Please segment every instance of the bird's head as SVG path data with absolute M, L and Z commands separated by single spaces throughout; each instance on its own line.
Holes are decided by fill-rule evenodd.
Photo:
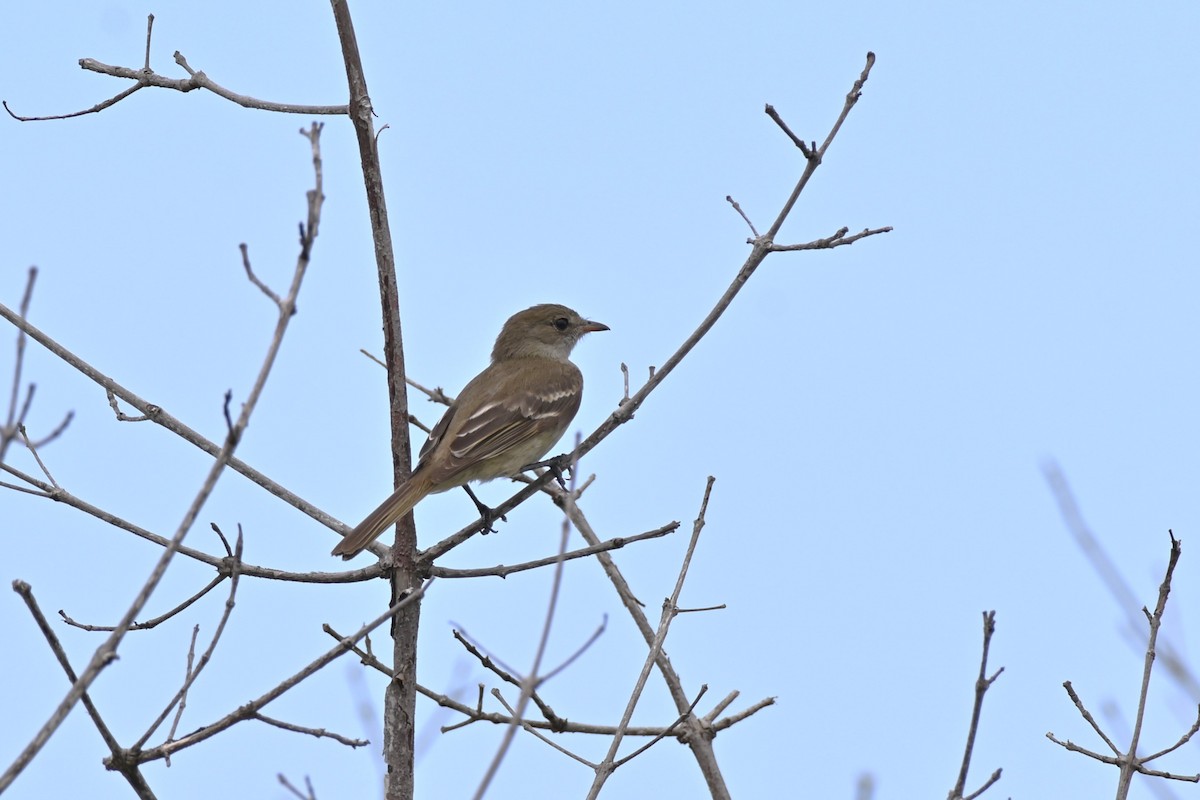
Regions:
M 493 361 L 539 356 L 565 360 L 579 339 L 586 333 L 609 330 L 608 326 L 584 318 L 568 307 L 556 304 L 540 304 L 519 312 L 508 319 L 497 339 L 492 354 Z

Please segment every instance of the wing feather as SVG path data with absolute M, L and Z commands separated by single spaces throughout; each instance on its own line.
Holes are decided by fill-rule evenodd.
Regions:
M 514 373 L 509 381 L 495 382 L 486 370 L 476 379 L 489 388 L 475 411 L 462 418 L 463 410 L 452 407 L 434 429 L 422 450 L 422 459 L 436 450 L 443 451 L 443 457 L 429 460 L 441 462 L 429 476 L 436 485 L 451 482 L 461 473 L 493 459 L 508 465 L 513 473 L 526 463 L 538 460 L 563 433 L 577 412 L 581 401 L 581 380 L 573 364 L 551 362 L 554 368 L 532 370 L 530 374 Z M 522 463 L 506 464 L 520 454 Z M 459 396 L 468 394 L 466 387 Z

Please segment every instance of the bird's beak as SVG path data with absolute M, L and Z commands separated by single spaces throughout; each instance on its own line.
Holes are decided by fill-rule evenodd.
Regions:
M 607 331 L 611 329 L 608 326 L 598 322 L 585 320 L 583 325 L 580 327 L 583 333 L 592 332 Z

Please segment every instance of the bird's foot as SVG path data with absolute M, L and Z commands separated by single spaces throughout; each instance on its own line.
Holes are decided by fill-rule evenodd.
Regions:
M 553 474 L 555 479 L 562 489 L 566 490 L 566 484 L 564 478 L 564 470 L 570 471 L 572 465 L 571 460 L 571 454 L 565 453 L 551 458 L 529 464 L 521 468 L 522 472 L 529 471 L 539 468 L 546 468 Z
M 507 522 L 506 515 L 496 513 L 495 510 L 485 506 L 480 506 L 479 510 L 481 517 L 481 523 L 479 527 L 480 533 L 484 535 L 497 532 L 494 525 L 497 520 Z
M 481 517 L 481 523 L 479 527 L 480 534 L 485 534 L 497 532 L 493 526 L 496 520 L 507 521 L 506 516 L 500 514 L 480 501 L 469 487 L 464 484 L 463 487 L 475 505 Z

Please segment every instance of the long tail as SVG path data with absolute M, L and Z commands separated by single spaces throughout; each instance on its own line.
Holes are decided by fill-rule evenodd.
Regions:
M 432 487 L 426 477 L 419 471 L 414 474 L 333 548 L 331 555 L 341 555 L 346 561 L 357 555 L 365 549 L 389 527 L 398 521 L 426 496 L 431 493 Z

